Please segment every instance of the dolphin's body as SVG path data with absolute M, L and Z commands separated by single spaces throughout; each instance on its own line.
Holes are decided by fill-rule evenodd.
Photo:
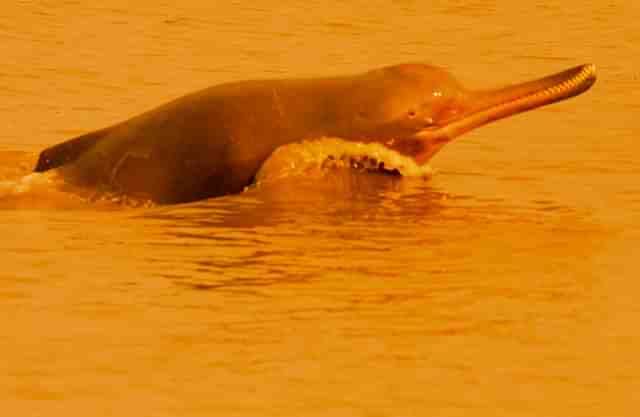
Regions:
M 190 94 L 113 126 L 89 133 L 46 149 L 40 155 L 35 171 L 39 172 L 60 167 L 65 178 L 72 182 L 93 186 L 100 186 L 130 194 L 142 194 L 159 203 L 179 203 L 240 192 L 249 184 L 260 167 L 273 151 L 281 145 L 324 137 L 337 137 L 348 141 L 377 142 L 403 155 L 412 157 L 418 164 L 424 164 L 446 143 L 467 131 L 495 120 L 571 97 L 587 90 L 595 81 L 595 66 L 583 65 L 542 79 L 493 90 L 466 90 L 444 70 L 424 64 L 404 64 L 382 68 L 352 76 L 312 79 L 289 79 L 234 82 L 215 86 Z

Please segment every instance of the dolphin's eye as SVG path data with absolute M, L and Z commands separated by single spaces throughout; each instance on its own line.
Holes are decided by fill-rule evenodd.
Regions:
M 416 111 L 412 110 L 409 110 L 408 113 L 408 117 L 413 118 L 416 116 Z

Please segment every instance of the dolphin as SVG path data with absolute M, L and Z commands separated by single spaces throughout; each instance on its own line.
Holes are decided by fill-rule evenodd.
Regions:
M 253 80 L 220 84 L 187 95 L 114 125 L 80 136 L 50 147 L 41 152 L 34 171 L 41 172 L 58 168 L 65 180 L 75 184 L 97 187 L 133 195 L 142 195 L 158 203 L 181 203 L 240 192 L 251 183 L 261 166 L 274 150 L 284 145 L 333 136 L 346 141 L 380 144 L 422 166 L 447 143 L 468 131 L 496 120 L 566 99 L 588 90 L 596 80 L 595 65 L 581 65 L 540 79 L 494 89 L 466 89 L 448 72 L 436 66 L 416 63 L 408 63 L 380 68 L 354 75 L 321 78 Z

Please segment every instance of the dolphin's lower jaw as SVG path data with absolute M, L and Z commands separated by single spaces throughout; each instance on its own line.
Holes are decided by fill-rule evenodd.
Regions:
M 591 87 L 596 79 L 596 69 L 594 64 L 586 64 L 540 79 L 493 90 L 473 91 L 468 93 L 469 103 L 464 106 L 467 110 L 441 127 L 421 131 L 413 137 L 402 141 L 392 141 L 386 145 L 406 155 L 412 155 L 418 164 L 423 164 L 433 157 L 445 144 L 457 137 L 473 129 L 497 120 L 569 98 L 585 91 Z

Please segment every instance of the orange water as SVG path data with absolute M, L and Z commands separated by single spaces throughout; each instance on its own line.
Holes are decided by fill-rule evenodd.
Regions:
M 639 162 L 640 62 L 638 56 L 640 6 L 624 1 L 564 2 L 560 4 L 472 1 L 227 2 L 223 5 L 201 0 L 163 2 L 114 0 L 102 7 L 74 1 L 17 1 L 4 5 L 0 21 L 0 121 L 0 181 L 26 174 L 40 148 L 107 125 L 193 90 L 223 81 L 252 78 L 341 74 L 399 62 L 421 60 L 447 67 L 468 86 L 485 87 L 534 78 L 590 61 L 598 64 L 599 80 L 586 95 L 476 130 L 447 147 L 432 161 L 437 173 L 430 181 L 338 172 L 321 180 L 294 179 L 238 195 L 182 206 L 130 209 L 91 203 L 48 190 L 0 199 L 0 403 L 5 416 L 137 415 L 154 416 L 341 415 L 388 416 L 635 416 L 640 402 L 639 262 L 640 224 Z

